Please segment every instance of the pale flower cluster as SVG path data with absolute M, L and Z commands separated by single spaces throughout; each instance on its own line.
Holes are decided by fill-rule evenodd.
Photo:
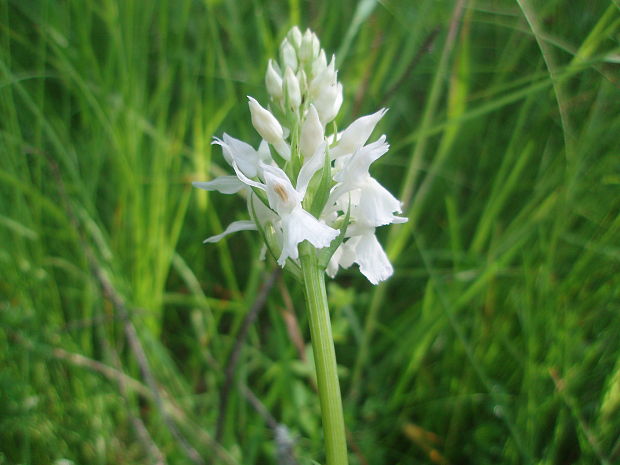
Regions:
M 265 83 L 272 102 L 268 110 L 252 97 L 248 97 L 252 123 L 262 140 L 257 149 L 226 134 L 212 142 L 221 146 L 225 159 L 235 172 L 235 176 L 223 176 L 208 182 L 193 183 L 196 187 L 228 194 L 246 190 L 250 220 L 236 221 L 229 225 L 223 233 L 209 238 L 204 242 L 215 242 L 230 233 L 242 230 L 258 230 L 280 266 L 297 267 L 299 256 L 298 245 L 307 240 L 321 253 L 327 273 L 333 277 L 340 267 L 347 268 L 356 263 L 371 283 L 375 284 L 388 278 L 394 270 L 375 235 L 375 227 L 404 222 L 406 218 L 395 215 L 401 212 L 401 203 L 369 174 L 370 165 L 389 150 L 385 135 L 370 144 L 368 140 L 386 109 L 359 118 L 340 133 L 326 134 L 343 101 L 342 85 L 338 82 L 334 56 L 328 61 L 316 35 L 308 29 L 303 33 L 295 26 L 281 43 L 279 63 L 273 60 L 268 62 Z

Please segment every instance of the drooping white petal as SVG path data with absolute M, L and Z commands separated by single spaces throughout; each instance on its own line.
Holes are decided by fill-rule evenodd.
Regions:
M 282 252 L 278 260 L 279 266 L 284 266 L 287 258 L 298 259 L 298 244 L 305 240 L 307 240 L 317 248 L 323 248 L 328 246 L 338 235 L 338 231 L 322 223 L 298 205 L 288 214 L 282 216 L 283 243 Z
M 388 258 L 373 232 L 360 237 L 355 249 L 356 255 L 355 261 L 359 264 L 361 273 L 374 285 L 389 278 L 393 273 L 393 268 Z
M 387 109 L 381 109 L 375 113 L 361 117 L 356 120 L 343 131 L 337 145 L 331 152 L 331 157 L 338 157 L 343 155 L 352 153 L 359 149 L 365 144 L 379 121 L 387 111 Z
M 307 188 L 314 174 L 324 166 L 326 151 L 326 142 L 322 142 L 316 149 L 314 155 L 306 160 L 301 169 L 298 176 L 296 189 L 302 197 L 305 195 Z
M 401 202 L 397 199 L 375 179 L 369 177 L 361 192 L 358 208 L 360 217 L 362 217 L 365 223 L 374 226 L 378 226 L 390 224 L 396 222 L 403 222 L 393 215 L 402 211 L 401 206 Z
M 353 237 L 346 241 L 342 245 L 342 253 L 340 259 L 340 266 L 345 269 L 349 268 L 353 263 L 356 263 L 356 250 L 360 237 Z
M 324 128 L 320 120 L 316 109 L 314 105 L 310 103 L 306 117 L 301 127 L 300 142 L 299 144 L 301 153 L 304 158 L 310 157 L 315 153 L 317 148 L 324 140 Z
M 238 177 L 234 176 L 222 176 L 207 182 L 192 182 L 192 185 L 197 188 L 209 191 L 217 191 L 224 194 L 233 194 L 239 191 L 245 187 L 244 183 L 241 182 Z
M 257 230 L 256 224 L 253 221 L 243 220 L 240 221 L 236 221 L 230 224 L 222 233 L 208 238 L 203 241 L 205 243 L 214 243 L 220 241 L 224 237 L 232 233 L 244 230 Z
M 327 271 L 329 276 L 333 278 L 337 272 L 339 267 L 345 269 L 349 268 L 352 264 L 356 262 L 356 248 L 359 241 L 360 237 L 352 237 L 341 244 L 336 250 L 329 261 Z

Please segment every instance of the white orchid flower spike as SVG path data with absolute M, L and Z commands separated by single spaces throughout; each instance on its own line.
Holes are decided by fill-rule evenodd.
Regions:
M 335 276 L 339 268 L 348 268 L 355 263 L 371 283 L 376 284 L 391 276 L 393 268 L 375 235 L 376 227 L 407 221 L 399 215 L 402 211 L 402 204 L 369 173 L 370 166 L 389 150 L 385 135 L 368 144 L 374 130 L 387 111 L 383 109 L 357 119 L 340 133 L 328 131 L 342 104 L 342 89 L 333 55 L 328 64 L 327 56 L 315 34 L 308 30 L 303 33 L 294 27 L 280 45 L 280 60 L 268 60 L 265 83 L 272 105 L 263 106 L 254 97 L 247 97 L 252 125 L 262 140 L 258 148 L 224 133 L 221 139 L 215 137 L 213 144 L 221 146 L 225 161 L 233 168 L 234 175 L 222 176 L 206 182 L 193 183 L 198 188 L 228 194 L 240 193 L 248 198 L 248 210 L 250 218 L 234 221 L 221 233 L 209 238 L 204 242 L 216 242 L 234 232 L 246 230 L 258 230 L 280 267 L 299 267 L 300 246 L 307 241 L 321 257 L 320 264 L 330 276 Z

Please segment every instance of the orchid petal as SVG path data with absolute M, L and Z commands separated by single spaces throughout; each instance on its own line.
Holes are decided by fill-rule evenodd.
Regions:
M 208 238 L 203 241 L 203 243 L 213 243 L 218 242 L 224 237 L 232 233 L 245 230 L 256 230 L 257 228 L 256 224 L 252 221 L 246 220 L 242 220 L 240 221 L 236 221 L 228 225 L 228 227 L 221 233 L 217 235 Z
M 315 173 L 323 167 L 325 163 L 326 147 L 326 142 L 322 142 L 317 148 L 313 156 L 306 160 L 299 173 L 297 181 L 297 190 L 302 197 L 304 196 L 311 180 Z
M 401 213 L 401 202 L 397 199 L 385 188 L 373 178 L 369 178 L 366 184 L 361 190 L 361 194 L 359 204 L 360 216 L 364 219 L 364 223 L 374 226 L 379 226 L 393 223 L 395 218 L 399 218 L 393 215 L 394 212 Z
M 355 152 L 345 165 L 334 177 L 335 181 L 349 183 L 355 183 L 369 176 L 369 169 L 371 164 L 386 153 L 389 149 L 389 145 L 385 141 L 385 135 L 382 135 L 378 140 L 368 145 L 361 148 Z
M 385 252 L 374 234 L 367 234 L 360 237 L 356 247 L 356 261 L 359 265 L 361 273 L 374 285 L 389 278 L 393 273 L 393 268 Z
M 292 210 L 289 214 L 282 216 L 282 226 L 284 242 L 281 254 L 277 262 L 283 267 L 287 258 L 298 259 L 298 250 L 297 246 L 300 242 L 307 240 L 317 248 L 323 248 L 328 246 L 338 235 L 338 231 L 322 223 L 305 210 L 299 206 Z
M 224 194 L 233 194 L 239 191 L 244 188 L 244 184 L 240 181 L 238 177 L 234 176 L 222 176 L 207 182 L 193 182 L 192 185 L 197 188 L 209 191 L 217 191 Z
M 382 109 L 372 114 L 361 117 L 356 120 L 343 131 L 337 145 L 331 152 L 331 156 L 335 158 L 343 155 L 352 153 L 358 150 L 365 144 L 379 121 L 386 113 L 388 109 Z
M 248 178 L 240 169 L 235 161 L 233 159 L 232 166 L 236 174 L 240 181 L 247 185 L 258 188 L 258 189 L 265 190 L 265 185 L 259 182 L 254 181 Z

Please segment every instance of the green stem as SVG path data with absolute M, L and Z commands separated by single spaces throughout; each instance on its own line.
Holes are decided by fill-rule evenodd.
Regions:
M 317 252 L 312 245 L 305 241 L 300 246 L 300 256 L 311 334 L 312 343 L 316 369 L 325 443 L 327 465 L 347 465 L 348 461 L 341 395 L 337 373 L 337 367 L 328 306 L 323 269 L 319 266 Z

